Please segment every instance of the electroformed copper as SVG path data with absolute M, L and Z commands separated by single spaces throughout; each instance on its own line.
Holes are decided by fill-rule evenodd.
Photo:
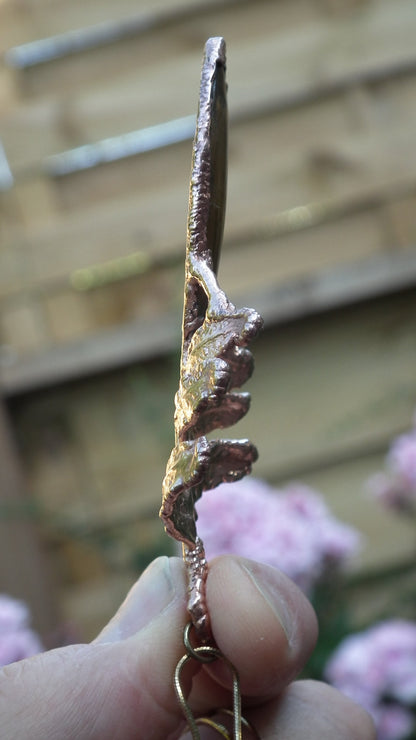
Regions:
M 200 640 L 207 644 L 211 639 L 209 616 L 205 598 L 207 566 L 203 544 L 197 533 L 195 504 L 202 494 L 222 482 L 238 480 L 248 473 L 257 457 L 257 449 L 249 440 L 208 440 L 206 434 L 233 425 L 248 412 L 250 401 L 249 393 L 235 391 L 249 378 L 253 370 L 253 358 L 247 346 L 260 330 L 263 321 L 255 310 L 247 308 L 237 309 L 218 285 L 217 273 L 224 226 L 227 171 L 227 118 L 225 41 L 221 38 L 210 38 L 206 45 L 201 77 L 199 106 L 193 150 L 186 249 L 183 323 L 179 389 L 175 397 L 175 444 L 169 459 L 163 485 L 163 498 L 160 515 L 169 534 L 182 543 L 189 581 L 188 610 Z

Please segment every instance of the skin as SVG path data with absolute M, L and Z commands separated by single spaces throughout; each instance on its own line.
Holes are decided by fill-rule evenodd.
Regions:
M 133 588 L 115 616 L 91 644 L 60 648 L 5 667 L 0 672 L 0 712 L 3 737 L 14 740 L 174 740 L 188 736 L 171 684 L 176 662 L 184 654 L 182 631 L 186 620 L 186 585 L 183 562 L 177 558 L 158 558 L 148 568 Z M 375 740 L 375 731 L 371 720 L 363 710 L 329 686 L 311 681 L 293 681 L 313 649 L 317 631 L 315 615 L 309 603 L 293 583 L 273 568 L 232 556 L 225 556 L 211 561 L 207 584 L 207 601 L 217 645 L 239 671 L 243 696 L 243 713 L 255 726 L 262 740 Z M 229 675 L 223 663 L 216 662 L 193 675 L 184 675 L 190 703 L 196 714 L 229 704 Z M 200 730 L 203 738 L 219 738 L 208 727 Z

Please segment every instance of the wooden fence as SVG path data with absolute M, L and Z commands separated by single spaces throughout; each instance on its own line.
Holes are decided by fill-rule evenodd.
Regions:
M 161 480 L 171 443 L 173 395 L 177 385 L 188 177 L 202 50 L 207 36 L 222 34 L 227 40 L 230 114 L 229 195 L 220 281 L 235 303 L 255 306 L 265 316 L 266 330 L 254 347 L 256 371 L 251 383 L 253 410 L 235 431 L 253 438 L 261 451 L 256 473 L 277 484 L 297 477 L 322 490 L 337 514 L 362 529 L 367 539 L 361 567 L 378 568 L 410 556 L 415 538 L 409 524 L 379 510 L 365 495 L 366 478 L 381 466 L 391 437 L 409 427 L 416 402 L 416 216 L 416 126 L 416 9 L 413 0 L 254 0 L 126 2 L 41 0 L 5 1 L 0 5 L 0 294 L 0 388 L 11 417 L 29 494 L 38 509 L 42 530 L 31 530 L 56 567 L 54 592 L 63 619 L 72 619 L 90 636 L 115 606 L 145 559 L 165 547 L 157 516 Z M 45 606 L 43 629 L 53 610 Z M 22 578 L 21 594 L 32 599 Z

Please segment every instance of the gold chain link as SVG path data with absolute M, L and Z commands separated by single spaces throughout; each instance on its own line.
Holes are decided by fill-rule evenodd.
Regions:
M 238 672 L 231 662 L 224 656 L 218 648 L 210 645 L 204 645 L 193 647 L 190 641 L 190 631 L 193 623 L 189 622 L 185 627 L 183 639 L 186 653 L 177 664 L 174 676 L 174 686 L 176 695 L 192 735 L 192 740 L 202 740 L 197 726 L 202 725 L 210 727 L 226 740 L 243 740 L 243 727 L 248 729 L 256 740 L 260 740 L 258 733 L 246 719 L 241 715 L 241 693 Z M 220 709 L 212 714 L 218 715 L 224 715 L 232 718 L 232 733 L 222 724 L 212 716 L 195 718 L 182 690 L 181 677 L 183 669 L 192 659 L 202 664 L 207 664 L 219 660 L 226 664 L 232 676 L 233 685 L 232 694 L 233 700 L 231 709 Z

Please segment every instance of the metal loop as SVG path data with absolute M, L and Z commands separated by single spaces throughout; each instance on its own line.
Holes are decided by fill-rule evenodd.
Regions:
M 203 717 L 195 719 L 198 726 L 199 724 L 208 726 L 215 730 L 223 737 L 227 740 L 231 740 L 230 736 L 226 727 L 215 720 L 211 717 Z M 261 740 L 256 730 L 251 723 L 250 723 L 241 715 L 241 722 L 243 726 L 251 732 L 255 740 Z M 233 712 L 228 709 L 222 708 L 214 714 L 223 714 L 228 716 L 233 717 Z
M 257 731 L 251 723 L 242 716 L 241 717 L 241 722 L 243 726 L 249 730 L 252 734 L 255 740 L 262 740 L 257 732 Z M 218 712 L 219 714 L 223 714 L 227 715 L 231 717 L 233 716 L 233 714 L 231 710 L 226 708 L 221 708 Z
M 222 657 L 220 651 L 216 648 L 210 645 L 206 645 L 195 647 L 191 644 L 190 635 L 191 628 L 195 626 L 190 622 L 184 627 L 183 638 L 184 646 L 189 656 L 202 663 L 210 663 L 221 657 Z
M 196 725 L 203 725 L 208 726 L 215 730 L 222 737 L 226 740 L 230 740 L 230 737 L 227 728 L 223 725 L 217 722 L 210 718 L 206 717 L 196 719 Z
M 218 648 L 209 645 L 195 647 L 191 645 L 190 638 L 191 622 L 184 628 L 184 644 L 187 652 L 179 661 L 176 667 L 174 677 L 174 686 L 176 695 L 192 735 L 192 740 L 201 740 L 198 725 L 207 725 L 213 729 L 226 740 L 243 740 L 242 727 L 247 728 L 252 734 L 256 740 L 260 740 L 259 735 L 249 722 L 242 717 L 241 710 L 241 693 L 238 672 L 231 662 L 224 656 Z M 181 681 L 182 670 L 190 660 L 195 660 L 200 663 L 206 664 L 221 659 L 228 667 L 232 676 L 233 684 L 232 694 L 233 698 L 233 709 L 218 709 L 209 717 L 203 717 L 195 718 L 183 692 Z M 214 719 L 214 715 L 222 714 L 231 718 L 233 724 L 232 735 L 222 723 Z

